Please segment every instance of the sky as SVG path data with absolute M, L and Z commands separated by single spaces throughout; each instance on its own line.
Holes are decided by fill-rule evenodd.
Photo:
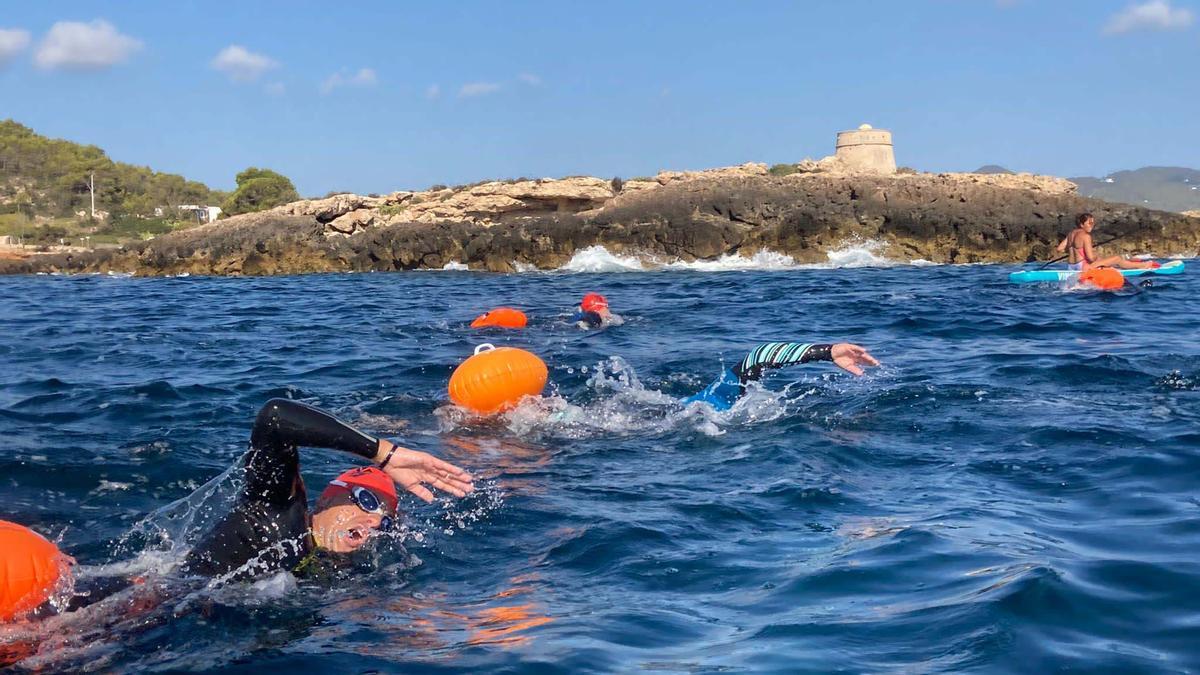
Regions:
M 926 171 L 968 171 L 985 164 L 1064 176 L 1095 175 L 1148 165 L 1200 166 L 1200 0 L 962 0 L 742 2 L 311 2 L 303 1 L 111 2 L 5 2 L 0 5 L 0 119 L 12 118 L 45 135 L 98 145 L 115 160 L 145 165 L 229 190 L 237 172 L 249 166 L 269 167 L 292 178 L 302 195 L 319 196 L 331 191 L 384 192 L 497 178 L 581 175 L 634 177 L 749 162 L 786 163 L 833 154 L 836 132 L 866 123 L 893 131 L 898 164 Z

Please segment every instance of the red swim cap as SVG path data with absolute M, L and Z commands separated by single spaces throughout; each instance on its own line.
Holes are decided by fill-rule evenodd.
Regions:
M 393 515 L 398 509 L 398 498 L 393 481 L 385 472 L 378 468 L 372 466 L 352 469 L 344 472 L 335 478 L 325 489 L 320 496 L 322 500 L 333 497 L 340 492 L 348 492 L 352 488 L 356 486 L 368 489 L 387 505 Z
M 608 309 L 608 302 L 605 297 L 597 293 L 588 293 L 583 298 L 580 304 L 581 309 L 584 311 L 598 312 Z

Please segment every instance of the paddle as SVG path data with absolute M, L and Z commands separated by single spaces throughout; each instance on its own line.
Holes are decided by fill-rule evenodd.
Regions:
M 1045 263 L 1037 269 L 1044 269 L 1051 264 L 1061 261 L 1069 257 L 1070 254 L 1068 253 Z M 1123 234 L 1118 234 L 1098 244 L 1095 244 L 1094 247 L 1099 247 L 1117 240 L 1127 235 Z

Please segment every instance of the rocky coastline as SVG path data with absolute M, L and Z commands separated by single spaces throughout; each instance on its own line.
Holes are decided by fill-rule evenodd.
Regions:
M 1200 248 L 1200 218 L 1080 197 L 1071 182 L 1049 176 L 990 174 L 855 173 L 825 161 L 795 164 L 785 176 L 759 163 L 697 172 L 663 172 L 652 178 L 611 181 L 592 177 L 484 182 L 476 185 L 374 196 L 346 194 L 299 202 L 169 234 L 122 249 L 42 255 L 0 262 L 0 273 L 69 272 L 116 272 L 143 275 L 262 275 L 322 272 L 439 269 L 449 265 L 490 272 L 559 268 L 581 249 L 599 244 L 614 253 L 688 262 L 769 250 L 787 255 L 802 263 L 826 261 L 828 252 L 855 238 L 879 242 L 881 256 L 905 262 L 918 258 L 937 263 L 1016 262 L 1053 259 L 1055 243 L 1070 229 L 1075 213 L 1089 210 L 1097 215 L 1100 241 L 1120 235 L 1104 252 L 1192 254 Z

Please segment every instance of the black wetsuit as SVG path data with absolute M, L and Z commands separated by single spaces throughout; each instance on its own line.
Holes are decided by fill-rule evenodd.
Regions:
M 589 311 L 580 310 L 575 313 L 572 320 L 577 323 L 582 322 L 588 328 L 597 328 L 602 326 L 604 322 L 604 318 L 601 314 L 595 311 Z
M 258 413 L 244 460 L 244 484 L 233 508 L 189 553 L 183 565 L 184 573 L 216 577 L 238 570 L 238 578 L 249 577 L 280 570 L 294 570 L 315 548 L 309 531 L 310 518 L 305 487 L 300 472 L 299 447 L 314 447 L 341 450 L 371 460 L 377 452 L 378 440 L 359 431 L 330 414 L 316 408 L 287 399 L 271 399 Z M 256 563 L 244 570 L 240 570 L 252 559 Z

